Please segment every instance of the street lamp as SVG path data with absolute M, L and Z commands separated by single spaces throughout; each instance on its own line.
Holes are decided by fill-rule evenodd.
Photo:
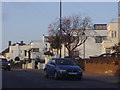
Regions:
M 61 47 L 62 40 L 61 42 L 62 38 L 62 29 L 61 31 L 62 26 L 61 22 L 62 14 L 62 4 L 61 0 L 60 1 L 60 59 L 61 57 L 61 49 L 62 45 Z

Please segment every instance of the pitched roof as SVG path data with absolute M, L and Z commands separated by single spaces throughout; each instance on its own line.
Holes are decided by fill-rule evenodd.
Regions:
M 8 48 L 3 51 L 2 50 L 2 55 L 6 54 L 4 53 L 9 53 L 9 46 Z

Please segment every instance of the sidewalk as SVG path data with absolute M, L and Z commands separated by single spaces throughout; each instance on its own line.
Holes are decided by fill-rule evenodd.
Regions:
M 96 80 L 109 83 L 118 84 L 119 83 L 120 85 L 120 77 L 114 76 L 107 76 L 98 74 L 88 73 L 84 72 L 84 78 L 90 77 L 94 80 Z M 119 82 L 118 80 L 119 78 Z

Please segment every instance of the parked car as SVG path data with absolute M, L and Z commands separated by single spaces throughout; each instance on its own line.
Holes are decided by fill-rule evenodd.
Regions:
M 109 53 L 105 53 L 100 55 L 97 57 L 102 57 L 111 56 L 111 54 Z
M 7 61 L 8 60 L 4 58 L 0 58 L 0 62 L 2 62 L 2 69 L 7 70 L 11 70 L 11 64 Z
M 111 56 L 115 57 L 119 55 L 120 57 L 120 52 L 113 52 L 115 53 L 111 53 Z
M 82 69 L 78 66 L 76 65 L 74 61 L 69 58 L 51 58 L 45 66 L 44 73 L 44 74 L 46 78 L 50 76 L 52 76 L 56 79 L 63 78 L 72 78 L 70 77 L 74 78 L 78 78 L 76 79 L 81 80 L 82 76 Z

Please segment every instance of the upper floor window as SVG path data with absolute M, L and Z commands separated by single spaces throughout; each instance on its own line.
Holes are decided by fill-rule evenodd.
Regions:
M 39 52 L 39 48 L 32 48 L 32 51 L 35 52 Z
M 117 34 L 116 31 L 111 31 L 111 37 L 114 38 L 118 35 Z
M 98 43 L 102 43 L 102 41 L 107 39 L 107 36 L 96 36 L 95 38 L 95 42 Z
M 24 53 L 26 57 L 27 55 L 27 50 L 24 50 Z

